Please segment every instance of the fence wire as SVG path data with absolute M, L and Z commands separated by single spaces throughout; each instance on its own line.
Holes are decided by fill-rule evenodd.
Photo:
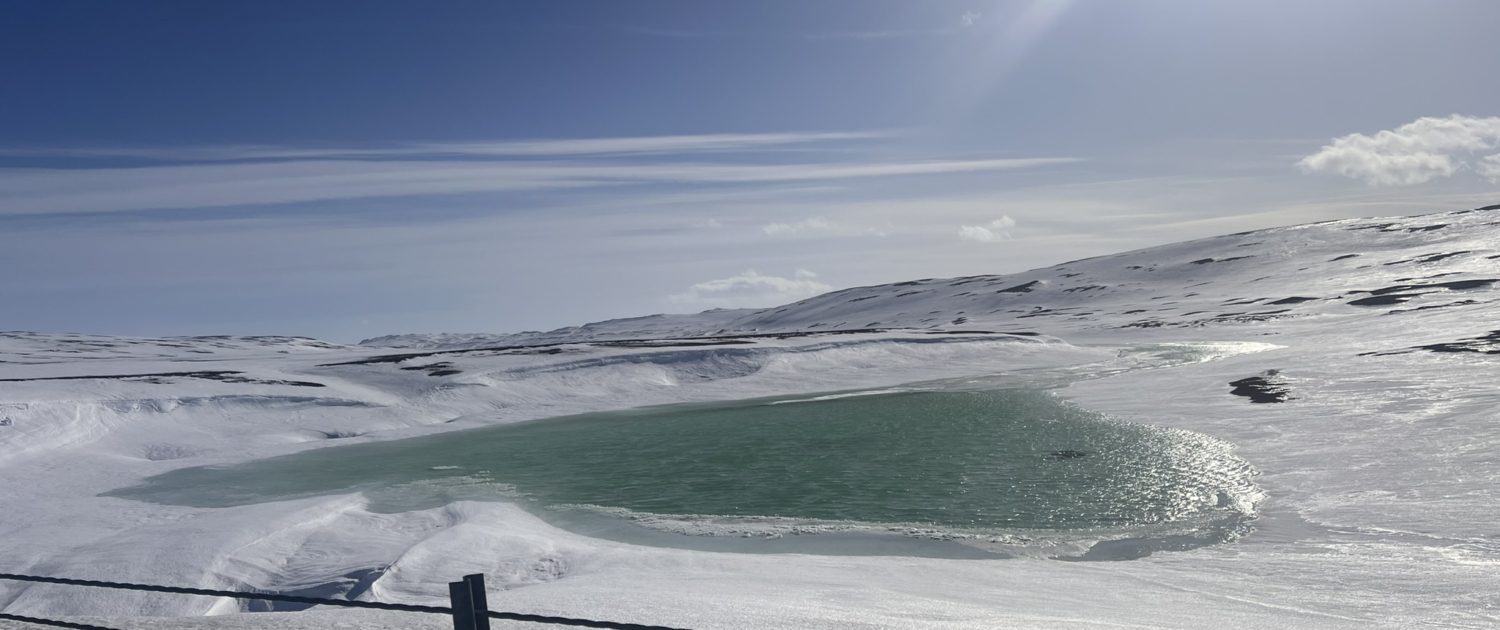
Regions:
M 414 605 L 348 600 L 341 600 L 261 593 L 79 579 L 0 573 L 0 579 L 30 582 L 141 591 L 247 599 L 345 607 L 453 615 L 454 611 L 451 607 Z M 680 628 L 532 614 L 494 611 L 486 611 L 489 618 L 495 619 L 613 630 L 686 630 Z M 13 615 L 4 615 L 0 618 L 85 630 L 114 630 L 108 628 L 48 620 L 34 620 Z
M 39 625 L 73 629 L 74 630 L 116 630 L 116 629 L 93 625 L 56 620 L 17 615 L 5 613 L 0 613 L 0 620 L 4 620 L 15 621 Z

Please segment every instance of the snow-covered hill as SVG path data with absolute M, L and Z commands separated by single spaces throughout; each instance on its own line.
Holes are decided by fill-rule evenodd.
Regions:
M 1382 315 L 1449 307 L 1464 312 L 1486 312 L 1500 296 L 1489 291 L 1500 279 L 1500 206 L 1479 209 L 1409 217 L 1346 220 L 1254 231 L 1069 262 L 1017 274 L 915 280 L 840 290 L 770 309 L 712 310 L 696 315 L 661 315 L 605 321 L 541 333 L 506 335 L 396 335 L 367 340 L 361 345 L 410 348 L 475 347 L 643 338 L 690 337 L 806 331 L 904 329 L 955 331 L 1018 329 L 1052 333 L 1152 328 L 1196 328 L 1275 320 Z
M 727 325 L 733 330 L 825 329 L 895 327 L 959 329 L 997 324 L 1024 325 L 1049 331 L 1205 326 L 1312 317 L 1401 313 L 1415 309 L 1468 308 L 1481 312 L 1500 296 L 1487 291 L 1500 279 L 1500 208 L 1394 219 L 1347 220 L 1242 233 L 1071 262 L 1019 274 L 919 280 L 839 291 L 740 318 Z
M 1500 306 L 1500 207 L 1413 217 L 1344 221 L 1249 232 L 1067 263 L 1020 274 L 912 281 L 842 290 L 776 308 L 615 320 L 543 333 L 386 337 L 353 347 L 291 337 L 185 337 L 154 339 L 34 333 L 0 335 L 0 571 L 439 603 L 451 578 L 475 571 L 490 576 L 493 608 L 699 628 L 1055 627 L 1247 628 L 1496 627 L 1500 617 L 1493 587 L 1500 561 L 1494 506 L 1500 503 Z M 566 414 L 656 404 L 885 387 L 941 379 L 988 382 L 1024 374 L 1059 384 L 1058 396 L 1122 419 L 1202 432 L 1230 441 L 1259 471 L 1265 498 L 1251 534 L 1235 542 L 1114 562 L 1064 562 L 1053 558 L 1131 557 L 1170 547 L 1162 541 L 1100 538 L 1046 548 L 1031 556 L 1000 560 L 705 552 L 607 541 L 560 528 L 508 503 L 466 502 L 396 515 L 372 511 L 360 492 L 226 508 L 168 507 L 104 495 L 150 476 L 189 466 L 222 465 L 351 443 L 392 439 Z M 0 583 L 0 610 L 16 614 L 81 616 L 112 627 L 309 627 L 330 622 L 328 615 L 185 617 L 240 611 L 233 601 Z M 340 612 L 336 621 L 358 627 L 408 627 L 408 617 Z

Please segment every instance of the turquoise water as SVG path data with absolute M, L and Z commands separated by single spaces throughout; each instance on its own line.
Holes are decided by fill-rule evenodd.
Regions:
M 1245 512 L 1256 494 L 1251 467 L 1233 455 L 1229 444 L 1197 433 L 1113 421 L 1030 388 L 984 391 L 913 391 L 803 400 L 758 400 L 651 408 L 573 416 L 403 440 L 328 448 L 232 466 L 180 469 L 110 494 L 154 502 L 209 507 L 230 506 L 360 490 L 370 497 L 375 510 L 400 511 L 437 506 L 458 499 L 518 499 L 539 507 L 588 505 L 640 514 L 784 519 L 932 527 L 956 531 L 1075 530 L 1137 527 Z

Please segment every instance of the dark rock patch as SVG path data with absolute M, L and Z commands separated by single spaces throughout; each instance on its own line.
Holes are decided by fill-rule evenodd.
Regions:
M 959 278 L 957 282 L 948 283 L 948 286 L 953 287 L 961 286 L 967 284 L 984 281 L 990 278 L 990 276 L 972 276 L 970 277 Z
M 457 369 L 449 362 L 439 362 L 424 365 L 404 366 L 398 369 L 410 371 L 427 371 L 429 376 L 436 377 L 449 376 L 463 373 L 462 370 Z
M 1225 313 L 1216 316 L 1183 322 L 1170 322 L 1157 319 L 1142 320 L 1125 324 L 1120 328 L 1187 327 L 1201 327 L 1218 324 L 1254 323 L 1296 317 L 1298 316 L 1290 313 L 1289 309 L 1245 313 L 1241 312 Z M 1196 311 L 1191 313 L 1184 313 L 1183 316 L 1200 314 L 1205 311 Z
M 246 376 L 240 371 L 192 371 L 190 372 L 174 372 L 114 375 L 89 375 L 0 379 L 0 382 L 14 382 L 72 380 L 127 380 L 157 384 L 166 384 L 177 378 L 190 378 L 240 384 L 257 384 L 308 387 L 326 387 L 321 383 L 304 381 L 261 379 Z
M 853 328 L 840 330 L 755 333 L 689 338 L 636 339 L 600 341 L 575 341 L 528 345 L 500 346 L 466 349 L 445 350 L 373 356 L 354 360 L 320 365 L 317 367 L 330 367 L 398 363 L 413 359 L 428 357 L 458 355 L 491 356 L 505 354 L 557 354 L 564 351 L 559 346 L 576 346 L 589 345 L 603 347 L 657 347 L 661 348 L 751 344 L 758 339 L 787 339 L 818 336 L 841 335 L 887 332 L 885 328 Z M 818 323 L 807 328 L 822 327 L 826 324 Z
M 1237 380 L 1229 383 L 1232 388 L 1230 394 L 1248 398 L 1251 403 L 1280 403 L 1293 399 L 1284 380 L 1280 379 L 1278 370 L 1267 370 L 1260 375 Z
M 1360 256 L 1360 254 L 1346 254 L 1335 257 L 1328 262 L 1334 262 L 1342 260 L 1350 259 L 1355 258 Z
M 601 348 L 690 348 L 709 347 L 709 345 L 750 345 L 755 343 L 746 339 L 659 339 L 625 339 L 625 341 L 611 341 L 589 342 L 589 345 L 596 345 Z M 834 327 L 843 326 L 843 323 L 833 324 L 813 324 L 813 326 L 825 326 Z M 829 332 L 824 335 L 836 335 L 844 330 L 838 330 L 838 332 Z
M 1436 262 L 1449 258 L 1472 253 L 1470 250 L 1461 250 L 1461 251 L 1442 253 L 1425 254 L 1413 258 L 1384 263 L 1386 266 L 1390 266 L 1404 264 L 1422 264 Z
M 1417 297 L 1436 292 L 1431 290 L 1464 291 L 1487 288 L 1499 281 L 1500 279 L 1471 279 L 1446 282 L 1396 285 L 1367 291 L 1357 291 L 1353 293 L 1370 293 L 1371 297 L 1357 299 L 1347 303 L 1356 306 L 1383 306 L 1401 304 Z
M 1473 353 L 1489 355 L 1500 355 L 1500 330 L 1494 330 L 1485 334 L 1452 342 L 1448 342 L 1422 345 L 1396 350 L 1361 353 L 1357 356 L 1385 356 L 1405 354 L 1421 350 L 1440 353 Z
M 1041 281 L 1034 280 L 1022 284 L 1013 286 L 1003 289 L 997 290 L 996 293 L 1028 293 L 1034 290 L 1042 284 Z
M 1350 231 L 1369 230 L 1375 230 L 1385 232 L 1392 231 L 1394 230 L 1389 229 L 1396 225 L 1395 223 L 1381 223 L 1377 224 L 1371 224 L 1346 228 Z
M 558 347 L 547 347 L 530 350 L 524 350 L 512 351 L 512 354 L 529 355 L 554 355 L 562 353 L 565 349 Z
M 1029 337 L 1040 337 L 1042 333 L 1022 331 L 997 331 L 975 330 L 935 330 L 933 331 L 926 331 L 926 334 L 939 335 L 999 335 Z
M 1410 233 L 1434 231 L 1448 227 L 1449 224 L 1433 224 L 1421 226 L 1409 227 L 1403 227 L 1396 223 L 1380 223 L 1347 228 L 1352 231 L 1363 230 L 1374 230 L 1382 232 L 1396 232 L 1405 231 Z
M 1494 330 L 1486 334 L 1453 342 L 1416 346 L 1415 349 L 1446 353 L 1477 353 L 1491 355 L 1500 355 L 1500 330 Z
M 325 387 L 324 383 L 304 381 L 273 379 L 262 379 L 233 375 L 227 375 L 220 377 L 209 377 L 210 380 L 216 380 L 228 383 L 236 383 L 291 386 L 302 387 Z
M 1353 300 L 1346 304 L 1365 307 L 1376 306 L 1387 306 L 1391 305 L 1402 304 L 1412 299 L 1426 294 L 1422 293 L 1412 293 L 1408 294 L 1392 294 L 1375 296 Z
M 1252 258 L 1254 256 L 1236 256 L 1238 257 L 1218 258 L 1207 258 L 1191 261 L 1190 264 L 1200 265 L 1214 263 L 1228 262 Z
M 1319 298 L 1297 296 L 1293 296 L 1273 301 L 1266 303 L 1269 305 L 1285 305 L 1296 304 L 1305 302 L 1318 300 Z
M 1412 284 L 1395 285 L 1390 287 L 1385 287 L 1369 291 L 1373 295 L 1381 295 L 1425 289 L 1442 289 L 1456 291 L 1462 291 L 1486 288 L 1495 283 L 1500 281 L 1500 279 L 1471 279 L 1436 283 Z
M 1410 282 L 1421 279 L 1430 279 L 1444 277 L 1459 274 L 1463 272 L 1442 272 L 1444 273 L 1432 274 L 1427 276 L 1399 278 L 1394 281 L 1396 282 Z
M 1386 313 L 1392 315 L 1396 314 L 1453 307 L 1479 304 L 1480 302 L 1476 300 L 1463 300 L 1444 304 L 1429 305 L 1406 309 L 1394 309 Z

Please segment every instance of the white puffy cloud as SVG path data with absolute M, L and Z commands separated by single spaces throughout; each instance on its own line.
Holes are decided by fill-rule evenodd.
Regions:
M 1003 241 L 1012 238 L 1009 229 L 1016 225 L 1015 220 L 1008 216 L 1003 216 L 987 224 L 975 226 L 964 225 L 959 228 L 959 235 L 961 239 L 986 243 Z
M 1477 172 L 1491 182 L 1500 184 L 1500 153 L 1483 157 L 1476 166 Z
M 754 268 L 737 275 L 694 284 L 684 292 L 668 296 L 672 303 L 719 307 L 759 307 L 772 306 L 794 301 L 830 291 L 832 287 L 816 280 L 816 274 L 800 268 L 789 278 L 759 274 Z
M 761 227 L 765 234 L 772 236 L 795 236 L 815 232 L 827 231 L 833 229 L 833 224 L 822 217 L 814 217 L 793 223 L 771 223 Z
M 1335 174 L 1359 180 L 1373 186 L 1403 186 L 1419 184 L 1450 176 L 1471 165 L 1469 161 L 1475 153 L 1500 147 L 1500 117 L 1481 118 L 1454 115 L 1446 117 L 1425 117 L 1391 130 L 1384 130 L 1372 135 L 1355 133 L 1335 139 L 1316 153 L 1302 158 L 1297 164 L 1304 172 Z M 1481 174 L 1494 180 L 1496 175 L 1486 169 L 1497 168 L 1489 157 L 1472 166 Z

